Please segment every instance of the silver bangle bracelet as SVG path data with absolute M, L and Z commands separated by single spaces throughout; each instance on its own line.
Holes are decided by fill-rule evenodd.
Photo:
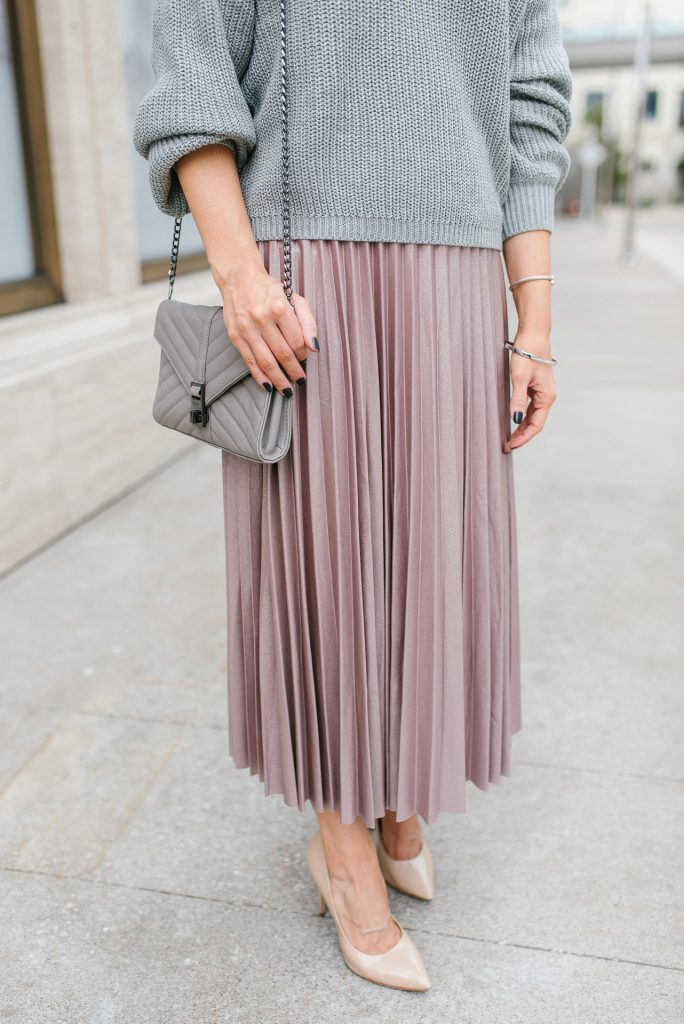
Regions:
M 554 358 L 546 359 L 516 347 L 509 341 L 505 341 L 503 346 L 510 351 L 531 360 L 539 362 L 543 364 L 553 366 L 557 365 L 557 360 Z
M 519 279 L 509 284 L 509 291 L 521 284 L 530 281 L 544 280 L 549 281 L 552 286 L 554 283 L 554 277 L 551 273 L 550 275 L 530 275 Z

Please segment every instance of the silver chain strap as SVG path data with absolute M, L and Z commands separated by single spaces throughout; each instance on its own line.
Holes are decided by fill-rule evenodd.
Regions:
M 288 300 L 292 305 L 292 276 L 290 222 L 290 192 L 289 171 L 290 167 L 288 127 L 288 89 L 287 56 L 286 9 L 286 0 L 280 0 L 281 52 L 281 121 L 282 143 L 282 204 L 283 226 L 283 287 Z
M 288 92 L 286 14 L 286 0 L 280 0 L 281 82 L 280 97 L 282 145 L 282 208 L 283 230 L 283 287 L 288 300 L 292 306 L 292 267 L 290 226 L 290 183 L 289 176 L 290 164 L 288 126 Z M 168 298 L 171 300 L 176 277 L 182 221 L 182 217 L 175 217 L 172 245 L 168 273 L 169 283 Z
M 168 299 L 172 298 L 177 269 L 179 246 L 182 223 L 182 217 L 175 218 L 171 253 L 168 274 L 169 282 Z

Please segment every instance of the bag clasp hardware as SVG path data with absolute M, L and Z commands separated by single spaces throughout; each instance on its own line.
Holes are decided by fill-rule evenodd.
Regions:
M 205 382 L 198 382 L 192 381 L 190 385 L 191 401 L 190 421 L 194 424 L 199 423 L 206 426 L 208 415 L 205 400 Z

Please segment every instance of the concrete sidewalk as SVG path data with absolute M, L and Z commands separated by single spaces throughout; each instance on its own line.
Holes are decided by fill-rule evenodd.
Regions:
M 426 831 L 436 860 L 438 895 L 427 907 L 393 893 L 393 910 L 419 943 L 434 984 L 429 994 L 414 995 L 372 987 L 343 967 L 330 918 L 319 919 L 302 852 L 316 820 L 287 808 L 228 760 L 225 724 L 225 608 L 219 453 L 199 447 L 14 572 L 1 584 L 0 907 L 0 1019 L 19 1024 L 337 1024 L 398 1021 L 402 1024 L 636 1024 L 684 1020 L 684 687 L 682 683 L 681 594 L 684 293 L 680 283 L 652 261 L 627 270 L 618 266 L 616 224 L 560 224 L 555 237 L 555 349 L 560 396 L 546 432 L 516 455 L 524 661 L 523 730 L 515 739 L 513 775 L 485 794 L 471 786 L 467 814 L 442 817 Z

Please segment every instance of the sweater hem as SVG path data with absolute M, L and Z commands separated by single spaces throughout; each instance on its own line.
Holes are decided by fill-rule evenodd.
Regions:
M 490 227 L 467 221 L 450 222 L 405 220 L 394 218 L 333 215 L 304 215 L 300 213 L 291 213 L 291 238 L 357 241 L 439 244 L 502 249 L 502 226 Z M 249 215 L 256 241 L 279 240 L 283 237 L 281 213 Z

